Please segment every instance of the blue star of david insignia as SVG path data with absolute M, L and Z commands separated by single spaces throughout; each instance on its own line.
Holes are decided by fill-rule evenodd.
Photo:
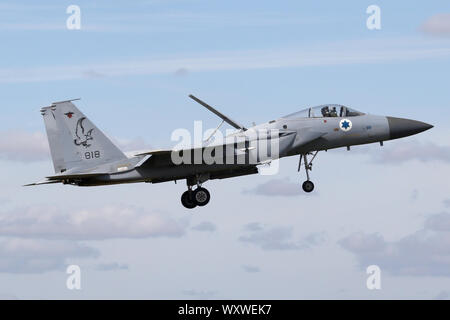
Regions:
M 342 127 L 342 128 L 347 129 L 350 127 L 350 123 L 347 121 L 345 121 L 341 123 Z

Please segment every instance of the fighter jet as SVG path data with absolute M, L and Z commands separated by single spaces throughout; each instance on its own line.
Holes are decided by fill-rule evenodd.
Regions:
M 44 120 L 55 173 L 43 181 L 27 185 L 32 186 L 57 183 L 79 186 L 96 186 L 142 182 L 151 183 L 186 180 L 187 190 L 182 194 L 181 201 L 184 207 L 191 209 L 207 205 L 210 200 L 210 192 L 202 186 L 208 180 L 229 178 L 258 173 L 261 168 L 284 157 L 299 156 L 298 172 L 303 166 L 306 173 L 306 179 L 301 186 L 307 194 L 313 191 L 314 185 L 310 178 L 313 161 L 319 152 L 331 149 L 373 143 L 383 145 L 383 141 L 396 139 L 416 134 L 432 128 L 432 125 L 418 121 L 387 116 L 370 115 L 339 104 L 328 104 L 312 107 L 257 125 L 247 128 L 223 114 L 216 109 L 191 94 L 191 98 L 222 119 L 221 125 L 225 122 L 235 129 L 232 133 L 212 142 L 209 138 L 199 146 L 139 152 L 126 155 L 72 103 L 78 99 L 56 102 L 40 110 Z

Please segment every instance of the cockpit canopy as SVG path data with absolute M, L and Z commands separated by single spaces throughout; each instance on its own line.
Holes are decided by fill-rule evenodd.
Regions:
M 335 104 L 325 104 L 327 105 L 322 105 L 302 110 L 288 115 L 283 118 L 311 118 L 332 117 L 348 117 L 364 115 L 364 113 L 358 111 L 341 105 Z

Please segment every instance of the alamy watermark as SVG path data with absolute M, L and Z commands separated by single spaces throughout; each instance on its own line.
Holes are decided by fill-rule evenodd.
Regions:
M 379 266 L 375 265 L 371 265 L 367 267 L 366 271 L 369 276 L 366 281 L 366 283 L 367 289 L 372 290 L 381 290 L 381 270 Z
M 381 8 L 377 5 L 371 5 L 367 7 L 366 12 L 366 13 L 370 15 L 367 19 L 366 22 L 367 29 L 372 30 L 380 30 L 381 28 Z
M 67 289 L 72 290 L 81 290 L 81 268 L 77 265 L 71 265 L 67 267 L 66 272 L 69 275 L 66 281 L 66 285 Z
M 280 143 L 285 137 L 279 129 L 255 129 L 251 128 L 245 131 L 238 131 L 230 129 L 226 130 L 225 136 L 220 130 L 214 129 L 209 129 L 203 131 L 202 121 L 194 121 L 194 127 L 193 136 L 188 129 L 180 128 L 173 131 L 171 136 L 171 140 L 177 142 L 171 154 L 172 163 L 176 165 L 186 164 L 227 165 L 259 165 L 270 164 L 270 168 L 266 167 L 259 172 L 265 175 L 276 174 L 278 171 L 278 160 L 280 156 Z
M 66 26 L 68 30 L 80 30 L 81 28 L 81 10 L 79 6 L 77 5 L 69 5 L 66 10 L 66 13 L 71 15 L 67 18 L 66 22 Z

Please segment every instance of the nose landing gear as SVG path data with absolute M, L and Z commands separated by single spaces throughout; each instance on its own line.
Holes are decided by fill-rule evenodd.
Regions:
M 308 181 L 304 181 L 302 185 L 303 190 L 308 193 L 312 192 L 314 188 L 314 183 L 312 181 L 306 180 Z
M 304 159 L 304 165 L 306 173 L 307 179 L 307 180 L 303 182 L 302 187 L 305 192 L 309 193 L 313 191 L 314 189 L 314 184 L 310 179 L 309 175 L 309 171 L 312 171 L 312 163 L 316 156 L 318 152 L 318 151 L 313 152 L 315 153 L 308 153 L 301 155 L 300 156 L 298 171 L 300 171 L 302 163 L 302 159 Z M 308 154 L 313 156 L 312 157 L 308 162 L 308 157 L 307 159 Z

